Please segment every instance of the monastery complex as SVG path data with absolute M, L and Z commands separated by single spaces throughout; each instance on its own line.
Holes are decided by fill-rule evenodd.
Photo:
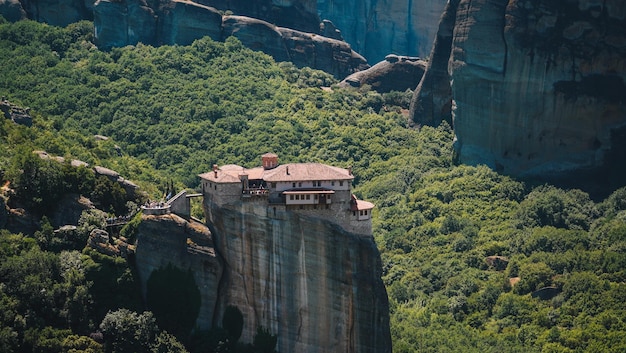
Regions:
M 199 175 L 205 204 L 221 207 L 251 202 L 266 205 L 269 218 L 284 212 L 295 212 L 331 221 L 349 232 L 365 235 L 372 235 L 371 214 L 374 204 L 356 198 L 351 191 L 353 177 L 351 169 L 345 169 L 318 163 L 295 163 L 280 165 L 276 154 L 268 153 L 262 156 L 262 165 L 251 169 L 236 165 L 213 166 L 212 171 Z

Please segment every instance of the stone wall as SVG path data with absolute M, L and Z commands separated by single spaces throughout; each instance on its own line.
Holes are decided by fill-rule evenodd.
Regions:
M 246 202 L 220 207 L 205 200 L 204 208 L 208 219 L 214 220 L 211 225 L 218 251 L 224 260 L 224 274 L 222 278 L 218 310 L 221 314 L 227 305 L 236 305 L 244 314 L 244 328 L 241 341 L 251 341 L 258 327 L 262 325 L 278 336 L 278 352 L 391 352 L 387 295 L 381 279 L 382 270 L 380 256 L 372 238 L 349 233 L 330 222 L 297 212 L 292 212 L 279 205 L 272 207 L 262 202 Z

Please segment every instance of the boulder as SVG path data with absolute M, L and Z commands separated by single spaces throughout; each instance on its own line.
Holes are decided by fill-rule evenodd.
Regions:
M 509 259 L 503 256 L 494 255 L 492 256 L 487 256 L 485 259 L 486 264 L 491 268 L 496 269 L 494 270 L 500 271 L 505 270 L 508 265 L 509 261 Z
M 32 118 L 30 114 L 30 108 L 23 108 L 11 103 L 3 97 L 3 98 L 0 102 L 0 112 L 1 110 L 6 118 L 12 120 L 14 123 L 27 126 L 32 126 Z
M 557 178 L 566 177 L 573 171 L 591 171 L 605 169 L 612 173 L 617 166 L 624 172 L 619 160 L 625 156 L 626 146 L 623 137 L 626 133 L 626 53 L 625 8 L 620 0 L 610 0 L 605 2 L 569 0 L 565 1 L 497 0 L 452 0 L 443 18 L 429 67 L 414 95 L 413 121 L 434 124 L 447 119 L 444 107 L 450 103 L 456 139 L 455 148 L 457 160 L 462 163 L 485 164 L 505 173 L 525 177 Z M 620 179 L 619 175 L 601 182 L 613 182 Z M 449 85 L 451 94 L 449 99 L 444 85 Z M 431 101 L 423 99 L 429 95 L 428 88 L 432 93 Z M 445 65 L 449 76 L 442 74 Z M 440 74 L 430 72 L 439 69 Z M 427 85 L 427 77 L 433 80 Z
M 369 85 L 375 90 L 380 93 L 392 91 L 405 91 L 416 87 L 424 72 L 427 62 L 415 57 L 411 57 L 392 55 L 388 55 L 384 60 L 365 70 L 356 72 L 343 80 L 339 85 L 343 87 L 359 87 L 365 84 Z

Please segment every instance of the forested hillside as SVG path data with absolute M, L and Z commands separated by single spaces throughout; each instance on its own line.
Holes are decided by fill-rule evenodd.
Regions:
M 0 24 L 0 94 L 19 106 L 32 108 L 33 127 L 21 126 L 0 118 L 0 180 L 3 185 L 19 187 L 28 163 L 37 165 L 41 181 L 67 174 L 48 173 L 56 162 L 33 162 L 33 149 L 112 168 L 137 183 L 153 197 L 159 197 L 170 180 L 180 187 L 196 188 L 198 175 L 216 164 L 258 165 L 261 153 L 276 152 L 282 162 L 318 161 L 355 169 L 355 194 L 375 203 L 374 236 L 382 255 L 385 281 L 391 305 L 391 327 L 395 352 L 624 352 L 626 348 L 626 188 L 618 189 L 604 201 L 591 200 L 585 192 L 515 180 L 484 167 L 452 165 L 453 130 L 446 123 L 436 128 L 408 129 L 402 110 L 407 108 L 412 92 L 375 93 L 366 87 L 359 90 L 338 89 L 331 75 L 285 63 L 276 64 L 269 56 L 245 48 L 234 37 L 221 44 L 205 38 L 187 46 L 152 47 L 140 45 L 103 52 L 92 46 L 92 23 L 80 22 L 63 29 L 27 21 Z M 102 330 L 107 350 L 116 352 L 174 350 L 200 351 L 187 336 L 175 338 L 158 330 L 154 318 L 143 310 L 131 263 L 83 249 L 88 229 L 105 217 L 101 215 L 83 219 L 77 238 L 61 242 L 45 217 L 34 234 L 14 234 L 0 229 L 0 344 L 8 352 L 101 352 L 104 348 L 91 333 Z M 56 206 L 46 185 L 56 185 L 51 182 L 28 194 L 21 192 L 34 205 L 47 205 L 34 213 L 38 219 Z M 67 189 L 93 196 L 93 186 L 82 187 L 76 182 Z M 121 344 L 132 328 L 145 341 Z M 111 324 L 125 322 L 128 329 L 115 336 Z M 94 140 L 94 134 L 110 137 L 105 141 Z M 118 214 L 114 206 L 105 211 Z

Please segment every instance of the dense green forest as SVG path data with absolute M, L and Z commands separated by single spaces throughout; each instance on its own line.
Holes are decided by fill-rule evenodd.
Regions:
M 60 240 L 47 218 L 63 193 L 72 192 L 94 198 L 110 216 L 123 214 L 142 200 L 125 197 L 111 185 L 93 178 L 88 172 L 32 155 L 34 150 L 111 168 L 137 183 L 150 197 L 158 197 L 169 182 L 181 187 L 196 188 L 197 174 L 208 171 L 213 163 L 258 166 L 261 153 L 277 152 L 282 162 L 316 161 L 354 168 L 356 195 L 375 202 L 374 236 L 382 255 L 384 280 L 390 300 L 393 352 L 626 352 L 626 188 L 618 189 L 603 201 L 593 200 L 585 192 L 529 183 L 498 174 L 484 166 L 461 166 L 452 164 L 453 133 L 449 125 L 408 129 L 402 110 L 407 108 L 412 92 L 393 92 L 381 95 L 365 87 L 358 90 L 337 88 L 335 78 L 322 72 L 273 61 L 268 55 L 246 49 L 234 37 L 221 44 L 204 38 L 188 46 L 138 46 L 99 51 L 92 43 L 93 24 L 84 21 L 62 28 L 26 21 L 0 24 L 0 94 L 15 104 L 32 109 L 33 127 L 25 127 L 0 118 L 0 182 L 14 190 L 10 200 L 5 192 L 0 202 L 25 206 L 39 220 L 36 232 L 16 234 L 0 228 L 0 344 L 8 352 L 201 352 L 207 347 L 185 333 L 162 331 L 169 325 L 159 321 L 159 312 L 144 311 L 131 262 L 83 248 L 88 234 L 108 216 L 103 213 L 84 214 L 75 235 Z M 93 139 L 95 134 L 107 136 L 108 140 Z M 260 328 L 261 337 L 273 337 Z M 250 341 L 249 350 L 261 350 Z

